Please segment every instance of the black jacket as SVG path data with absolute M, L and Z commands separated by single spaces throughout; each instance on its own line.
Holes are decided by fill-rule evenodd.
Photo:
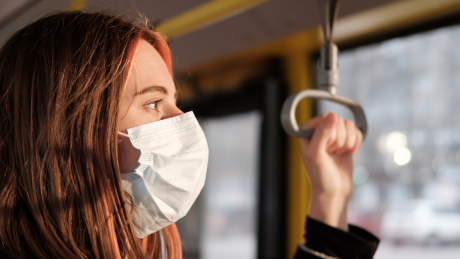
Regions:
M 294 259 L 321 259 L 325 258 L 330 259 L 334 258 L 347 259 L 371 259 L 375 253 L 379 243 L 379 239 L 365 230 L 349 224 L 349 231 L 347 232 L 341 230 L 327 225 L 323 223 L 307 217 L 306 225 L 305 228 L 306 232 L 305 236 L 306 242 L 305 244 L 299 244 Z
M 368 232 L 358 227 L 349 224 L 349 231 L 347 232 L 329 226 L 313 219 L 307 217 L 305 238 L 307 240 L 305 244 L 300 244 L 293 259 L 332 259 L 336 258 L 345 259 L 372 259 L 380 240 Z M 3 259 L 19 259 L 7 251 L 0 246 L 0 258 Z

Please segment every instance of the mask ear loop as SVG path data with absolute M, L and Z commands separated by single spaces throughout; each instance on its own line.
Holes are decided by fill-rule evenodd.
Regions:
M 129 138 L 129 135 L 121 132 L 118 132 L 119 135 L 124 136 Z
M 161 230 L 159 230 L 160 239 L 161 245 L 161 252 L 162 256 L 161 259 L 166 259 L 168 258 L 166 246 L 165 247 L 165 242 L 163 234 Z

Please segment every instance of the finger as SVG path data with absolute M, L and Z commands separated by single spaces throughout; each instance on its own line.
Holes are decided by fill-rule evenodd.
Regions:
M 329 136 L 329 140 L 327 144 L 326 149 L 328 149 L 336 142 L 337 138 L 337 129 L 336 125 L 338 117 L 335 113 L 332 112 L 327 115 L 330 116 L 331 116 L 334 123 L 333 124 L 331 130 L 331 135 Z
M 301 127 L 300 127 L 302 130 L 315 129 L 321 122 L 326 116 L 326 114 L 322 114 L 322 115 L 317 116 L 311 119 L 307 122 L 301 125 Z
M 356 138 L 355 145 L 351 152 L 352 152 L 352 154 L 356 153 L 359 149 L 362 143 L 363 139 L 363 135 L 361 131 L 357 128 L 355 126 L 355 130 Z
M 355 125 L 355 124 L 353 121 L 349 120 L 346 121 L 346 125 L 348 136 L 347 143 L 346 145 L 347 151 L 352 151 L 355 146 L 356 146 L 357 141 L 357 137 L 359 130 Z
M 346 139 L 346 131 L 343 118 L 339 116 L 336 115 L 337 119 L 335 126 L 336 136 L 335 142 L 331 143 L 329 147 L 328 148 L 328 152 L 331 153 L 335 153 L 343 147 L 345 143 Z
M 320 123 L 325 119 L 326 115 L 327 114 L 322 114 L 311 119 L 307 122 L 301 125 L 300 128 L 300 129 L 305 130 L 313 129 L 317 128 Z M 303 148 L 307 148 L 310 143 L 310 139 L 306 138 L 300 138 L 301 147 Z
M 338 138 L 336 143 L 337 149 L 339 149 L 343 148 L 346 142 L 347 134 L 347 132 L 345 126 L 344 120 L 343 118 L 339 116 L 338 131 Z
M 356 141 L 357 135 L 356 128 L 354 122 L 350 120 L 348 120 L 344 122 L 346 131 L 346 138 L 344 146 L 339 150 L 335 152 L 339 153 L 337 154 L 341 154 L 347 152 L 352 152 L 356 145 Z
M 308 150 L 316 154 L 322 151 L 326 152 L 330 142 L 335 139 L 334 125 L 336 120 L 336 116 L 332 113 L 328 113 L 325 117 L 316 128 L 310 143 Z

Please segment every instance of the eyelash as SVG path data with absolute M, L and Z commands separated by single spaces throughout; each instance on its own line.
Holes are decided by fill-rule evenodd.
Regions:
M 165 100 L 163 99 L 159 99 L 161 100 L 157 100 L 147 104 L 146 106 L 149 108 L 154 109 L 152 110 L 158 111 L 158 104 L 159 104 Z M 154 104 L 155 106 L 156 107 L 152 108 L 149 106 L 151 105 Z

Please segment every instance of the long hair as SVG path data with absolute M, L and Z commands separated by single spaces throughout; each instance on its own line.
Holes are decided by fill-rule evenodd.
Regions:
M 56 13 L 46 16 L 16 32 L 0 49 L 0 245 L 9 251 L 22 258 L 160 258 L 161 244 L 159 234 L 155 233 L 141 240 L 137 238 L 131 219 L 133 212 L 128 210 L 129 198 L 122 188 L 118 163 L 117 140 L 118 111 L 122 93 L 137 44 L 141 38 L 152 44 L 163 58 L 171 73 L 171 59 L 167 43 L 161 35 L 121 17 L 98 13 L 86 13 L 76 11 Z M 181 258 L 181 246 L 177 227 L 173 224 L 162 230 L 169 259 Z

